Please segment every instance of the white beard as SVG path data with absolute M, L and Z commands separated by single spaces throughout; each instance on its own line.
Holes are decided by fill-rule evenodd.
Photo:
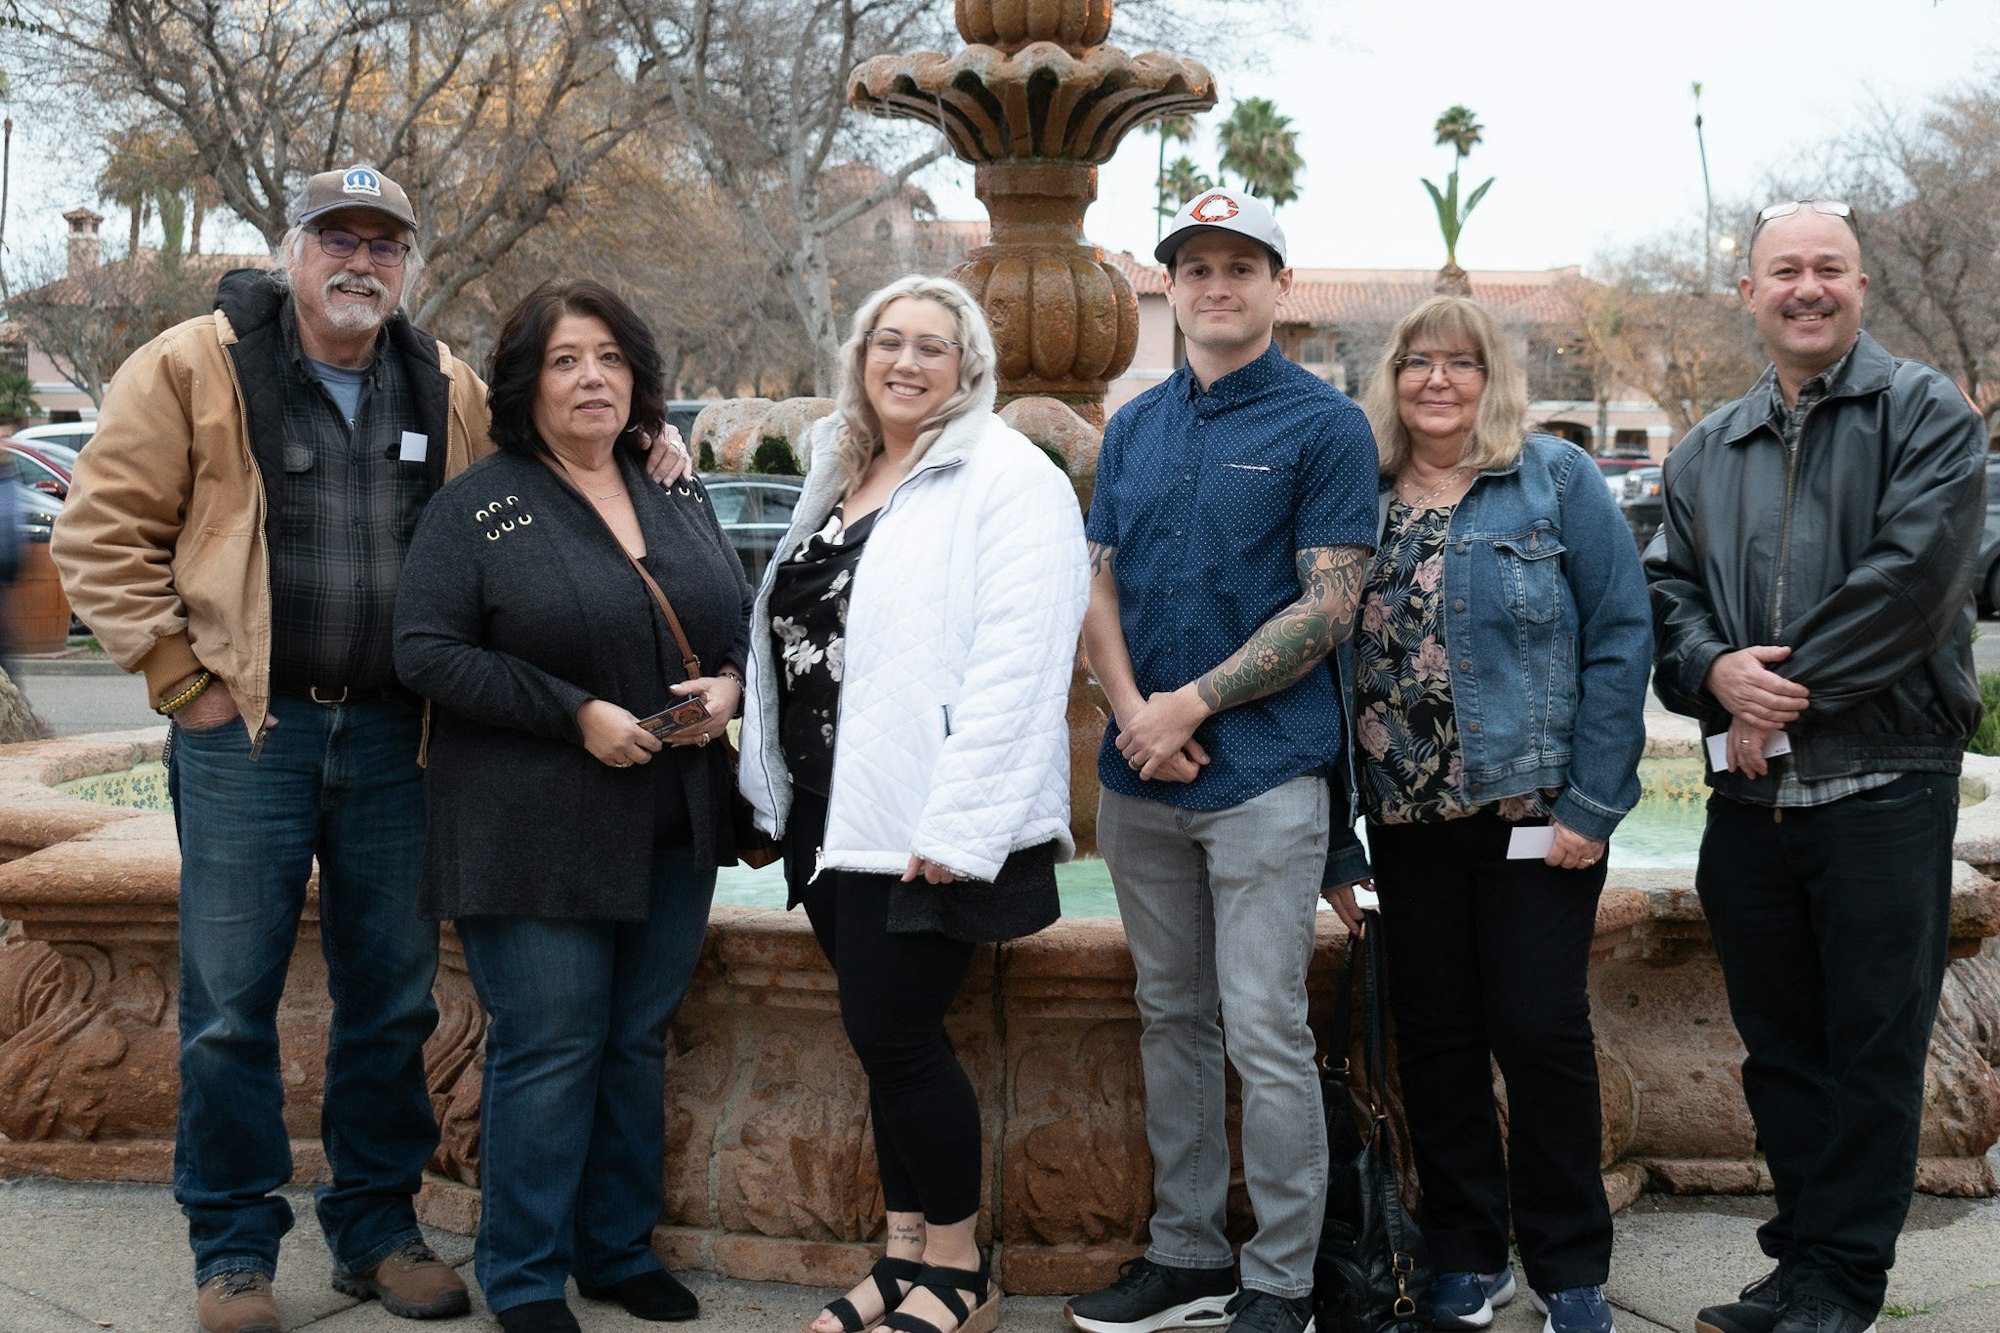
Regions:
M 387 287 L 372 276 L 358 276 L 342 273 L 329 278 L 320 292 L 323 313 L 328 324 L 341 332 L 362 333 L 372 331 L 385 322 L 393 306 Z M 358 305 L 335 296 L 335 289 L 344 284 L 359 284 L 371 287 L 377 303 L 372 306 Z

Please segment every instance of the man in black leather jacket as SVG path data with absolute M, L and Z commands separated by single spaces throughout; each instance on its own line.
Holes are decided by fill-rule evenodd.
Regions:
M 1645 553 L 1657 627 L 1655 691 L 1668 707 L 1701 719 L 1709 744 L 1711 799 L 1696 881 L 1746 1052 L 1743 1087 L 1775 1185 L 1777 1213 L 1758 1233 L 1777 1269 L 1733 1301 L 1700 1311 L 1703 1333 L 1864 1333 L 1879 1310 L 1913 1187 L 1927 1046 L 1945 969 L 1958 767 L 1981 711 L 1971 658 L 1973 564 L 1983 528 L 1985 431 L 1960 390 L 1935 369 L 1893 357 L 1859 328 L 1865 287 L 1857 228 L 1845 203 L 1817 200 L 1775 204 L 1760 215 L 1741 287 L 1773 364 L 1750 392 L 1697 425 L 1665 462 L 1665 527 Z

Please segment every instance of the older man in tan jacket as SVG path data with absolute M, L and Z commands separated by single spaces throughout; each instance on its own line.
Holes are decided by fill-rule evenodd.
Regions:
M 413 909 L 424 824 L 419 752 L 421 705 L 395 682 L 389 641 L 397 576 L 419 512 L 441 483 L 487 449 L 485 392 L 474 371 L 400 312 L 421 270 L 414 212 L 402 188 L 362 165 L 313 176 L 271 272 L 240 270 L 222 278 L 213 313 L 169 329 L 135 354 L 115 376 L 54 537 L 54 555 L 73 605 L 121 666 L 145 673 L 154 706 L 173 721 L 167 764 L 181 846 L 180 1100 L 174 1190 L 190 1223 L 200 1326 L 210 1333 L 278 1333 L 271 1278 L 293 1212 L 278 1190 L 291 1175 L 275 1017 L 314 861 L 318 859 L 320 932 L 332 1005 L 320 1126 L 331 1182 L 317 1193 L 317 1214 L 334 1259 L 334 1287 L 414 1318 L 466 1311 L 465 1283 L 424 1246 L 411 1202 L 437 1138 L 421 1051 L 435 1024 L 436 932 Z

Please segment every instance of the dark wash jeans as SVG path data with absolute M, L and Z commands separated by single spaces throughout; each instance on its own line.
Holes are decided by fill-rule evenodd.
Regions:
M 1528 1283 L 1541 1292 L 1604 1284 L 1614 1235 L 1600 1171 L 1601 1105 L 1587 990 L 1588 962 L 1606 865 L 1570 871 L 1505 856 L 1512 826 L 1491 813 L 1439 823 L 1369 826 L 1374 875 L 1381 903 L 1399 1070 L 1423 1200 L 1421 1223 L 1437 1271 L 1495 1272 L 1507 1264 L 1509 1208 Z M 1490 1071 L 1496 1059 L 1506 1084 L 1510 1118 L 1504 1154 Z
M 488 1305 L 495 1312 L 530 1302 L 563 1299 L 566 1278 L 605 1287 L 662 1267 L 650 1245 L 663 1200 L 665 1039 L 700 957 L 715 880 L 714 868 L 696 868 L 691 850 L 675 847 L 654 852 L 649 916 L 630 922 L 497 916 L 461 918 L 455 923 L 478 997 L 488 1015 L 481 1123 L 483 1208 L 475 1247 L 476 1274 Z
M 1711 795 L 1696 884 L 1722 966 L 1734 1022 L 1746 1047 L 1743 1088 L 1775 1186 L 1777 1214 L 1758 1231 L 1762 1250 L 1793 1274 L 1796 1287 L 1870 1316 L 1879 1310 L 1913 1189 L 1927 1050 L 1947 960 L 1952 841 L 1957 819 L 1957 779 L 1949 774 L 1913 773 L 1879 788 L 1816 807 L 1775 810 Z
M 168 775 L 181 851 L 179 1024 L 181 1077 L 174 1193 L 189 1221 L 197 1284 L 232 1267 L 272 1274 L 293 1211 L 276 1190 L 291 1178 L 290 1143 L 283 1117 L 276 1019 L 314 858 L 319 862 L 321 941 L 333 1010 L 327 1045 L 320 1131 L 333 1180 L 316 1195 L 316 1211 L 337 1265 L 364 1270 L 419 1233 L 411 1201 L 438 1136 L 424 1077 L 423 1048 L 438 1017 L 431 994 L 437 959 L 437 929 L 414 910 L 424 824 L 417 707 L 399 698 L 327 707 L 282 694 L 270 706 L 278 721 L 255 759 L 240 721 L 200 732 L 174 727 Z

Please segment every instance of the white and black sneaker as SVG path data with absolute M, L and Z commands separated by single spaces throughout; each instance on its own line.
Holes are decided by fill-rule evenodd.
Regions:
M 1200 1269 L 1165 1266 L 1141 1256 L 1122 1265 L 1119 1277 L 1105 1289 L 1070 1299 L 1064 1313 L 1075 1327 L 1087 1333 L 1150 1333 L 1166 1329 L 1217 1329 L 1229 1326 L 1233 1316 L 1230 1306 L 1237 1291 L 1232 1268 Z

